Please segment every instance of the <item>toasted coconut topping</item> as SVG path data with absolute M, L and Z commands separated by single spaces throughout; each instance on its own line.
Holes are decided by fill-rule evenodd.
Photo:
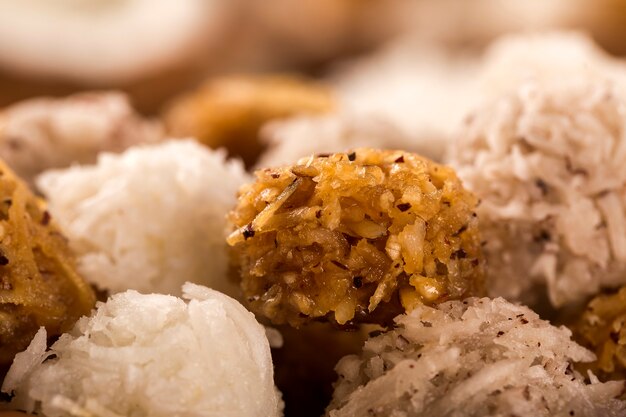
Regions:
M 88 313 L 95 303 L 95 298 L 90 286 L 77 274 L 74 259 L 66 240 L 61 234 L 47 211 L 43 201 L 35 197 L 28 188 L 4 163 L 0 161 L 0 323 L 0 365 L 10 364 L 15 354 L 27 347 L 40 326 L 45 326 L 51 338 L 70 329 L 79 317 Z
M 359 149 L 351 152 L 308 157 L 292 166 L 256 171 L 257 182 L 241 188 L 238 207 L 228 215 L 234 230 L 228 238 L 239 270 L 243 289 L 254 310 L 276 322 L 297 325 L 314 318 L 323 318 L 341 324 L 352 322 L 386 323 L 394 316 L 421 304 L 431 304 L 482 292 L 483 267 L 475 210 L 477 202 L 474 196 L 465 190 L 452 170 L 411 153 L 368 149 Z

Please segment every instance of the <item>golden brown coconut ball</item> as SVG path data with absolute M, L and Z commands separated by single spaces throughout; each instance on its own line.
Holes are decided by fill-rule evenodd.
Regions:
M 617 292 L 612 294 L 601 294 L 590 301 L 585 310 L 574 327 L 574 333 L 580 343 L 595 351 L 598 359 L 587 367 L 603 379 L 626 379 L 626 285 Z
M 432 304 L 483 293 L 483 266 L 475 207 L 478 200 L 463 187 L 453 170 L 417 155 L 401 151 L 383 151 L 363 148 L 351 152 L 305 158 L 292 166 L 256 171 L 256 182 L 241 188 L 238 206 L 228 216 L 235 230 L 228 238 L 240 274 L 242 287 L 253 311 L 278 323 L 288 323 L 295 326 L 317 318 L 341 324 L 364 323 L 386 324 L 393 317 L 420 304 Z
M 80 316 L 89 313 L 95 302 L 94 294 L 86 282 L 78 275 L 66 240 L 51 220 L 42 200 L 35 197 L 28 188 L 4 163 L 0 161 L 0 366 L 9 365 L 15 354 L 26 348 L 40 326 L 45 326 L 50 336 L 55 336 L 69 329 Z
M 265 148 L 258 139 L 259 129 L 268 121 L 301 114 L 317 114 L 329 112 L 335 106 L 331 91 L 320 85 L 297 77 L 270 75 L 260 76 L 232 76 L 210 80 L 196 90 L 175 100 L 168 108 L 164 116 L 166 127 L 172 136 L 192 136 L 211 148 L 226 147 L 230 154 L 242 157 L 247 166 L 251 166 Z

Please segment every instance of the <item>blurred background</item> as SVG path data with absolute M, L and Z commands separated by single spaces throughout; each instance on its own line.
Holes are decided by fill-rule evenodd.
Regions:
M 576 29 L 588 33 L 601 48 L 614 55 L 626 54 L 626 2 L 618 0 L 527 0 L 522 2 L 509 0 L 178 0 L 0 0 L 0 107 L 28 98 L 45 95 L 60 96 L 88 89 L 119 89 L 128 93 L 138 110 L 147 114 L 157 114 L 170 98 L 198 85 L 208 77 L 234 73 L 296 72 L 320 79 L 342 75 L 341 67 L 358 65 L 360 59 L 382 59 L 381 52 L 403 43 L 407 61 L 443 60 L 462 56 L 479 58 L 494 39 L 506 34 L 553 29 Z M 379 79 L 386 75 L 374 70 Z

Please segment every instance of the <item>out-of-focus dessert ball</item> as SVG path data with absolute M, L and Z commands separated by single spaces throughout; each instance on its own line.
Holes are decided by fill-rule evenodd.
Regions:
M 238 288 L 226 279 L 227 262 L 226 229 L 225 217 L 231 207 L 235 205 L 237 189 L 249 179 L 240 161 L 226 159 L 225 152 L 211 150 L 191 140 L 176 140 L 154 145 L 134 147 L 121 154 L 100 154 L 97 164 L 46 172 L 38 179 L 38 185 L 50 201 L 50 209 L 69 238 L 71 246 L 78 256 L 78 268 L 89 281 L 100 288 L 115 292 L 129 289 L 177 294 L 182 283 L 190 281 L 202 284 L 235 296 L 239 293 Z
M 402 31 L 403 16 L 407 8 L 403 1 L 395 0 L 268 0 L 261 2 L 252 2 L 241 0 L 239 3 L 247 19 L 245 27 L 240 29 L 248 38 L 243 52 L 256 57 L 256 61 L 266 65 L 283 67 L 321 65 L 327 64 L 333 60 L 352 53 L 370 50 Z
M 626 129 L 626 107 L 622 98 L 610 84 L 597 79 L 587 80 L 580 79 L 542 86 L 531 83 L 523 85 L 515 92 L 472 114 L 460 131 L 458 140 L 452 148 L 450 161 L 467 187 L 482 200 L 477 209 L 488 267 L 488 289 L 490 294 L 534 304 L 543 290 L 537 290 L 536 286 L 545 286 L 552 305 L 556 307 L 581 303 L 604 287 L 618 287 L 626 282 L 626 161 L 626 143 L 623 139 Z
M 244 292 L 253 310 L 277 323 L 296 325 L 315 319 L 322 319 L 341 324 L 360 322 L 386 324 L 396 315 L 424 303 L 431 304 L 481 293 L 483 286 L 483 268 L 477 219 L 474 211 L 478 200 L 464 189 L 453 170 L 414 154 L 402 151 L 385 151 L 363 148 L 347 153 L 311 156 L 289 166 L 259 170 L 254 183 L 241 187 L 238 206 L 228 215 L 234 231 L 228 238 Z
M 518 416 L 522 417 L 621 416 L 626 412 L 626 402 L 618 399 L 624 389 L 624 382 L 599 383 L 592 375 L 590 384 L 573 367 L 575 362 L 593 360 L 594 355 L 571 340 L 571 332 L 563 327 L 557 328 L 542 320 L 530 308 L 512 304 L 502 299 L 472 298 L 463 301 L 453 301 L 441 304 L 436 307 L 420 306 L 408 314 L 396 318 L 397 328 L 367 341 L 361 354 L 344 357 L 337 365 L 338 380 L 335 386 L 334 399 L 327 411 L 328 417 L 409 415 L 414 416 Z
M 12 402 L 2 408 L 39 413 L 51 417 L 60 417 L 80 415 L 135 416 L 182 416 L 215 415 L 234 417 L 278 417 L 282 415 L 280 395 L 274 385 L 271 355 L 264 329 L 242 305 L 225 295 L 201 286 L 188 283 L 183 286 L 184 299 L 158 294 L 143 295 L 132 290 L 112 296 L 106 303 L 99 303 L 96 311 L 89 317 L 82 318 L 70 332 L 63 336 L 46 351 L 46 333 L 43 329 L 38 332 L 27 351 L 18 355 L 2 386 L 3 392 L 13 394 Z
M 379 117 L 371 116 L 365 117 L 359 114 L 341 111 L 337 111 L 329 115 L 292 117 L 288 119 L 271 122 L 264 126 L 261 132 L 261 141 L 267 146 L 267 150 L 262 154 L 256 166 L 261 168 L 286 165 L 310 154 L 346 152 L 352 149 L 363 147 L 382 149 L 401 149 L 411 152 L 416 152 L 428 157 L 440 156 L 431 152 L 431 148 L 420 143 L 404 133 L 391 121 L 387 120 L 384 116 Z
M 0 163 L 0 367 L 11 363 L 15 354 L 24 349 L 40 326 L 44 326 L 52 338 L 68 330 L 80 316 L 88 313 L 96 301 L 90 287 L 77 272 L 74 257 L 69 248 L 66 240 L 49 214 L 43 201 L 34 196 L 28 188 L 4 163 Z
M 293 76 L 261 75 L 257 76 L 233 76 L 210 80 L 196 90 L 173 101 L 169 106 L 164 117 L 165 123 L 169 133 L 175 136 L 192 136 L 204 144 L 212 148 L 225 147 L 231 155 L 240 156 L 249 167 L 255 162 L 265 147 L 258 137 L 260 128 L 268 121 L 304 114 L 316 114 L 329 112 L 334 106 L 334 101 L 331 91 L 320 84 Z
M 44 78 L 70 80 L 93 85 L 103 85 L 133 81 L 153 75 L 178 65 L 181 60 L 188 60 L 200 50 L 205 48 L 218 27 L 224 8 L 220 2 L 200 0 L 180 0 L 175 2 L 159 0 L 133 0 L 105 1 L 98 0 L 49 2 L 44 0 L 30 0 L 22 2 L 2 0 L 0 4 L 0 67 L 21 74 Z
M 16 172 L 20 176 L 32 184 L 36 175 L 47 169 L 66 167 L 74 163 L 92 163 L 96 161 L 97 154 L 104 151 L 119 152 L 134 144 L 156 142 L 162 139 L 162 128 L 158 122 L 141 118 L 133 109 L 125 95 L 114 92 L 104 93 L 83 93 L 60 99 L 45 98 L 28 100 L 14 105 L 0 111 L 0 155 Z

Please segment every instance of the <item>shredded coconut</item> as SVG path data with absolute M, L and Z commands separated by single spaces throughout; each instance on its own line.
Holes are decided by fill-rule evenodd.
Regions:
M 79 269 L 87 279 L 101 288 L 115 292 L 129 289 L 177 294 L 181 284 L 186 281 L 200 283 L 233 295 L 239 294 L 235 285 L 226 280 L 227 258 L 225 241 L 226 229 L 225 217 L 229 209 L 236 204 L 236 190 L 249 179 L 240 161 L 226 160 L 225 151 L 212 151 L 190 140 L 131 148 L 121 155 L 101 154 L 96 165 L 75 167 L 44 173 L 37 182 L 49 201 L 49 208 L 70 240 L 70 244 L 77 254 Z
M 570 340 L 571 332 L 563 327 L 557 328 L 542 320 L 527 307 L 514 305 L 502 299 L 472 298 L 464 301 L 447 302 L 436 307 L 419 307 L 410 313 L 396 317 L 397 328 L 367 341 L 360 356 L 354 355 L 344 357 L 335 367 L 340 377 L 335 387 L 334 398 L 327 411 L 328 417 L 359 416 L 392 416 L 396 417 L 423 416 L 516 416 L 525 417 L 596 416 L 600 417 L 623 416 L 626 411 L 626 402 L 615 399 L 623 392 L 624 382 L 586 383 L 583 376 L 572 369 L 573 362 L 593 360 L 595 355 Z

